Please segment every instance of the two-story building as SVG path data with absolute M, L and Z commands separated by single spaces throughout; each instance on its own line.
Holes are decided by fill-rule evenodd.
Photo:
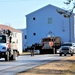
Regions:
M 74 14 L 70 15 L 72 16 L 68 18 L 66 18 L 62 15 L 61 15 L 55 10 L 59 9 L 57 10 L 64 10 L 62 9 L 57 7 L 49 4 L 49 5 L 46 6 L 42 8 L 31 13 L 26 15 L 26 23 L 27 27 L 26 25 L 27 29 L 27 46 L 30 46 L 34 43 L 40 43 L 42 38 L 49 36 L 55 36 L 53 37 L 59 36 L 60 37 L 62 42 L 74 42 Z

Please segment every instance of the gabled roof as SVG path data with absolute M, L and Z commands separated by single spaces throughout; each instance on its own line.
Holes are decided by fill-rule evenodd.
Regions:
M 49 4 L 41 8 L 30 13 L 25 16 L 27 16 L 40 10 L 49 6 L 51 6 L 61 10 L 67 11 L 67 10 L 56 6 Z M 73 14 L 74 14 L 74 13 L 73 12 Z
M 14 28 L 6 25 L 0 24 L 0 29 L 8 29 L 13 32 L 21 32 L 21 31 Z
M 40 10 L 49 6 L 55 7 L 59 9 L 63 10 L 63 9 L 53 5 L 49 4 L 45 6 L 32 12 L 26 15 L 27 16 L 31 14 Z

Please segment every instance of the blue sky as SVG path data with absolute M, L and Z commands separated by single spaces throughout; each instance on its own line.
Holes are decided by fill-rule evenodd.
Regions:
M 9 25 L 17 29 L 18 29 L 26 28 L 26 19 L 25 15 L 29 14 L 30 13 L 43 7 L 49 4 L 51 4 L 55 6 L 57 6 L 61 8 L 65 8 L 66 6 L 63 2 L 67 0 L 0 0 L 0 24 L 4 24 Z

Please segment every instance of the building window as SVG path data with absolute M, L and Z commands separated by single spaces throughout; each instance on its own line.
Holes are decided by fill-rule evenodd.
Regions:
M 33 33 L 34 36 L 36 36 L 36 33 Z
M 27 39 L 27 35 L 25 35 L 25 39 Z
M 33 20 L 36 20 L 35 16 L 34 18 L 33 16 Z
M 48 24 L 52 24 L 52 18 L 48 18 Z

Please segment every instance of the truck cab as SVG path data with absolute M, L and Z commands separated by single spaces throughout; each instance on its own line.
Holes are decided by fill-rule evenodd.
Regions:
M 16 60 L 16 58 L 18 51 L 13 49 L 12 42 L 12 36 L 8 35 L 10 34 L 0 33 L 0 58 L 5 58 L 5 61 L 14 60 Z
M 42 53 L 46 54 L 45 53 L 49 54 L 53 54 L 57 53 L 57 49 L 61 46 L 61 41 L 60 37 L 45 37 L 47 38 L 42 38 L 42 43 L 41 41 L 42 48 L 40 50 L 40 54 L 44 54 Z
M 50 38 L 43 38 L 42 41 L 43 46 L 42 49 L 52 49 L 52 48 L 54 45 L 54 39 Z

